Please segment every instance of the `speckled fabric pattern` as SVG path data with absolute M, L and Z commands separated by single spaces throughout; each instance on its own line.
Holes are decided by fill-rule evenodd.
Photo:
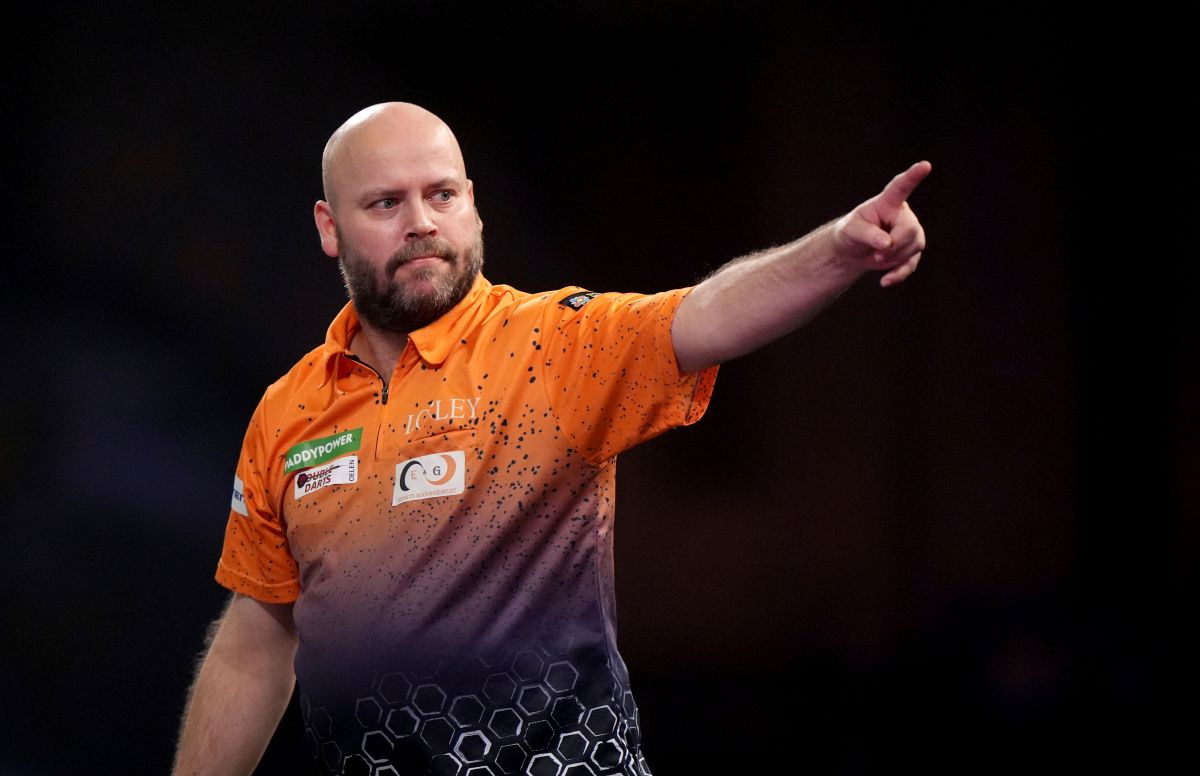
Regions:
M 644 772 L 637 712 L 616 643 L 612 542 L 616 454 L 673 427 L 696 421 L 708 405 L 716 370 L 679 376 L 670 339 L 671 319 L 687 289 L 653 295 L 588 293 L 578 287 L 531 295 L 479 278 L 471 293 L 444 318 L 413 334 L 392 376 L 386 381 L 346 351 L 359 324 L 349 304 L 334 321 L 325 342 L 267 390 L 252 419 L 237 468 L 234 499 L 216 579 L 224 586 L 265 601 L 292 602 L 300 639 L 296 664 L 306 728 L 314 756 L 329 773 L 595 774 Z

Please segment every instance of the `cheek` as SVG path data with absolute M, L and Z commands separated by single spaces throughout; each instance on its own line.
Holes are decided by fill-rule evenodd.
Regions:
M 482 222 L 473 211 L 465 214 L 460 218 L 456 218 L 452 224 L 448 224 L 444 236 L 454 240 L 462 248 L 470 245 L 482 231 Z
M 385 262 L 394 252 L 397 243 L 390 229 L 385 229 L 377 226 L 369 230 L 361 229 L 344 233 L 341 248 L 351 250 L 374 261 Z

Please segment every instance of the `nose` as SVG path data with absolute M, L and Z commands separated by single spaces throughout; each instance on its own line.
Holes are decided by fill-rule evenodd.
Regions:
M 412 198 L 407 203 L 410 211 L 407 215 L 406 232 L 406 238 L 415 239 L 437 234 L 437 227 L 434 222 L 427 202 L 421 198 Z

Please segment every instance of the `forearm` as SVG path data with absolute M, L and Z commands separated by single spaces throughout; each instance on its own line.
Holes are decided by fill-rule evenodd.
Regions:
M 745 354 L 801 326 L 816 315 L 867 271 L 860 262 L 847 261 L 839 255 L 834 246 L 834 226 L 832 222 L 793 242 L 734 260 L 698 285 L 680 304 L 673 323 L 673 340 L 681 373 L 690 373 Z
M 289 623 L 277 627 L 267 622 L 268 629 L 248 627 L 244 617 L 229 617 L 239 604 L 235 601 L 222 619 L 194 681 L 188 700 L 180 736 L 174 771 L 175 776 L 250 774 L 258 763 L 289 702 L 295 681 L 292 666 L 295 650 L 295 637 Z
M 881 285 L 886 288 L 902 282 L 914 272 L 925 245 L 924 231 L 906 200 L 931 170 L 929 162 L 919 162 L 893 178 L 879 194 L 862 203 L 847 214 L 792 243 L 735 260 L 701 283 L 679 304 L 673 321 L 672 339 L 680 372 L 687 374 L 745 354 L 807 322 L 868 271 L 882 271 Z

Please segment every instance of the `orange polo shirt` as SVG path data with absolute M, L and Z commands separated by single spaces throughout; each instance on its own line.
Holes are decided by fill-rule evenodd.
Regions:
M 616 649 L 612 564 L 615 455 L 674 426 L 690 424 L 704 414 L 717 370 L 679 375 L 671 339 L 673 313 L 688 289 L 649 295 L 586 292 L 578 287 L 532 295 L 479 278 L 465 299 L 439 320 L 413 334 L 387 381 L 348 351 L 360 323 L 350 304 L 332 321 L 326 340 L 266 391 L 250 422 L 237 468 L 233 501 L 216 580 L 233 590 L 269 602 L 293 602 L 300 642 L 296 665 L 309 741 L 329 773 L 352 772 L 360 763 L 403 762 L 478 764 L 503 770 L 519 758 L 525 767 L 588 762 L 603 772 L 636 772 L 640 753 L 636 714 L 624 665 Z

